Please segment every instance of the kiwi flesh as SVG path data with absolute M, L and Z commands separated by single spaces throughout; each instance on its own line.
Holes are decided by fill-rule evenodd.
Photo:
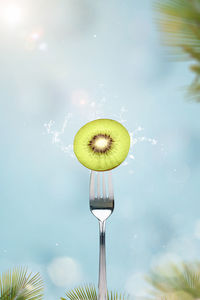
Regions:
M 103 171 L 110 170 L 120 165 L 124 161 L 128 154 L 130 146 L 130 136 L 126 128 L 120 123 L 114 120 L 110 119 L 97 119 L 86 124 L 78 131 L 74 139 L 74 152 L 77 158 L 83 165 L 89 169 L 97 171 Z

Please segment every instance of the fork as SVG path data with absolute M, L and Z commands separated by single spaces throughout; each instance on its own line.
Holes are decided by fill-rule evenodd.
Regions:
M 99 223 L 100 244 L 99 253 L 99 270 L 98 293 L 98 300 L 107 300 L 107 291 L 106 268 L 106 263 L 105 240 L 105 223 L 107 219 L 112 213 L 114 209 L 114 197 L 112 181 L 112 176 L 111 172 L 97 172 L 91 171 L 90 180 L 90 194 L 89 199 L 90 205 L 90 209 L 93 215 L 98 219 Z

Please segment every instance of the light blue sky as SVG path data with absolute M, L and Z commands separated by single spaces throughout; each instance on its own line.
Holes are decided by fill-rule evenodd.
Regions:
M 200 206 L 199 202 L 200 150 L 200 105 L 184 98 L 184 88 L 193 78 L 186 63 L 177 63 L 169 60 L 166 49 L 161 46 L 161 36 L 156 29 L 151 1 L 124 1 L 120 0 L 102 1 L 81 0 L 53 1 L 13 0 L 11 11 L 7 6 L 9 1 L 2 1 L 0 5 L 1 17 L 0 33 L 1 37 L 0 50 L 0 124 L 1 140 L 0 157 L 1 203 L 0 218 L 1 226 L 0 271 L 19 265 L 28 265 L 31 270 L 41 272 L 46 284 L 45 299 L 53 300 L 63 296 L 66 290 L 83 283 L 97 283 L 98 265 L 98 222 L 89 212 L 88 199 L 89 171 L 74 158 L 71 149 L 73 138 L 78 129 L 88 121 L 98 117 L 112 118 L 122 122 L 133 135 L 133 145 L 126 163 L 113 171 L 116 204 L 114 212 L 107 224 L 107 259 L 108 287 L 138 295 L 144 288 L 141 274 L 149 270 L 152 265 L 168 257 L 188 259 L 197 259 L 200 252 Z M 63 283 L 59 276 L 63 270 Z

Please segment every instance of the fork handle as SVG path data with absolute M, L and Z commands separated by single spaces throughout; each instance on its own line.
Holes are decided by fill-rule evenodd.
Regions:
M 100 241 L 99 260 L 99 273 L 98 292 L 98 300 L 107 300 L 107 290 L 106 271 L 106 261 L 105 242 L 105 221 L 99 221 L 99 225 Z

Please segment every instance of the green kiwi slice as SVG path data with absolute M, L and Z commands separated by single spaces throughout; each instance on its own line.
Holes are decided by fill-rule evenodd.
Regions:
M 116 121 L 111 119 L 97 119 L 86 124 L 78 131 L 74 139 L 74 152 L 79 161 L 86 167 L 89 169 L 97 171 L 103 171 L 110 170 L 118 166 L 124 161 L 128 154 L 130 146 L 130 136 L 127 130 L 123 125 Z

